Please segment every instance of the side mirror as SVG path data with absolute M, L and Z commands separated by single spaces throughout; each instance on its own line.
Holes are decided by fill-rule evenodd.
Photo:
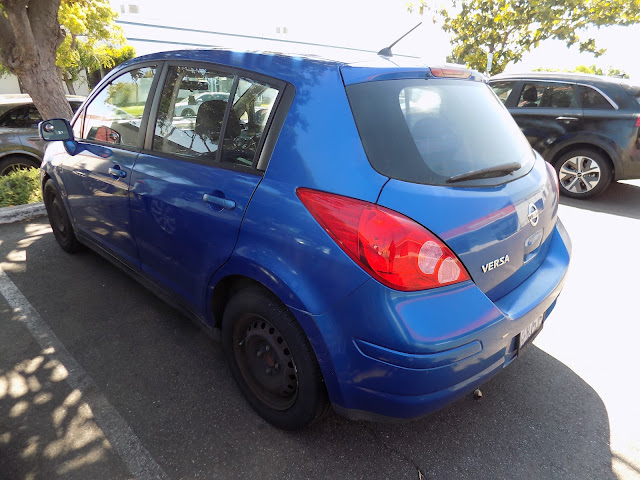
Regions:
M 66 119 L 53 119 L 40 122 L 38 126 L 40 138 L 46 141 L 66 141 L 73 140 L 73 134 L 72 129 L 69 123 Z

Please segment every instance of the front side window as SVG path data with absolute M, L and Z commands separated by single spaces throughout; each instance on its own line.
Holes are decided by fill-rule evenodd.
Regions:
M 34 105 L 21 105 L 23 106 L 16 107 L 6 113 L 0 120 L 0 126 L 12 128 L 32 128 L 37 127 L 38 124 L 42 119 L 38 111 Z
M 85 109 L 84 120 L 81 138 L 88 140 L 131 147 L 138 147 L 140 125 L 155 73 L 155 67 L 144 67 L 124 73 L 109 83 L 90 103 Z
M 517 104 L 518 108 L 534 108 L 538 107 L 555 108 L 572 108 L 577 107 L 577 104 L 574 93 L 573 85 L 564 83 L 557 83 L 531 82 L 525 84 L 523 88 Z

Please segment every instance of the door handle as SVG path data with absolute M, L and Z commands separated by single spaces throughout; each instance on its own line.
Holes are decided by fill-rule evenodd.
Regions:
M 222 208 L 230 210 L 236 208 L 236 202 L 230 199 L 223 198 L 218 196 L 207 194 L 203 194 L 203 201 L 207 203 L 222 207 Z
M 109 174 L 115 177 L 124 178 L 126 177 L 126 171 L 120 169 L 116 166 L 112 167 L 111 166 L 108 170 Z
M 556 121 L 565 122 L 571 122 L 578 121 L 578 118 L 576 117 L 570 117 L 560 116 L 555 118 Z

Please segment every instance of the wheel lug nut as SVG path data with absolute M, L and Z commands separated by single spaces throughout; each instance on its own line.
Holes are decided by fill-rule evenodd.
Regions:
M 274 369 L 276 373 L 279 372 L 280 368 L 280 367 L 279 363 L 275 363 L 274 368 Z
M 263 351 L 261 350 L 257 352 L 257 357 L 260 358 L 263 356 Z
M 266 374 L 271 375 L 272 371 L 272 369 L 271 368 L 267 368 L 265 371 Z
M 268 346 L 265 346 L 264 350 L 268 352 L 269 350 L 270 352 L 270 346 L 266 345 Z

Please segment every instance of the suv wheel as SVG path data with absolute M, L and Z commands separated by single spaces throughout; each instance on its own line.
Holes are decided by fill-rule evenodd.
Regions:
M 568 197 L 582 199 L 590 198 L 600 194 L 607 188 L 611 181 L 612 177 L 612 169 L 607 159 L 602 155 L 592 150 L 585 149 L 569 151 L 561 157 L 555 163 L 555 168 L 558 174 L 560 189 L 560 193 Z

